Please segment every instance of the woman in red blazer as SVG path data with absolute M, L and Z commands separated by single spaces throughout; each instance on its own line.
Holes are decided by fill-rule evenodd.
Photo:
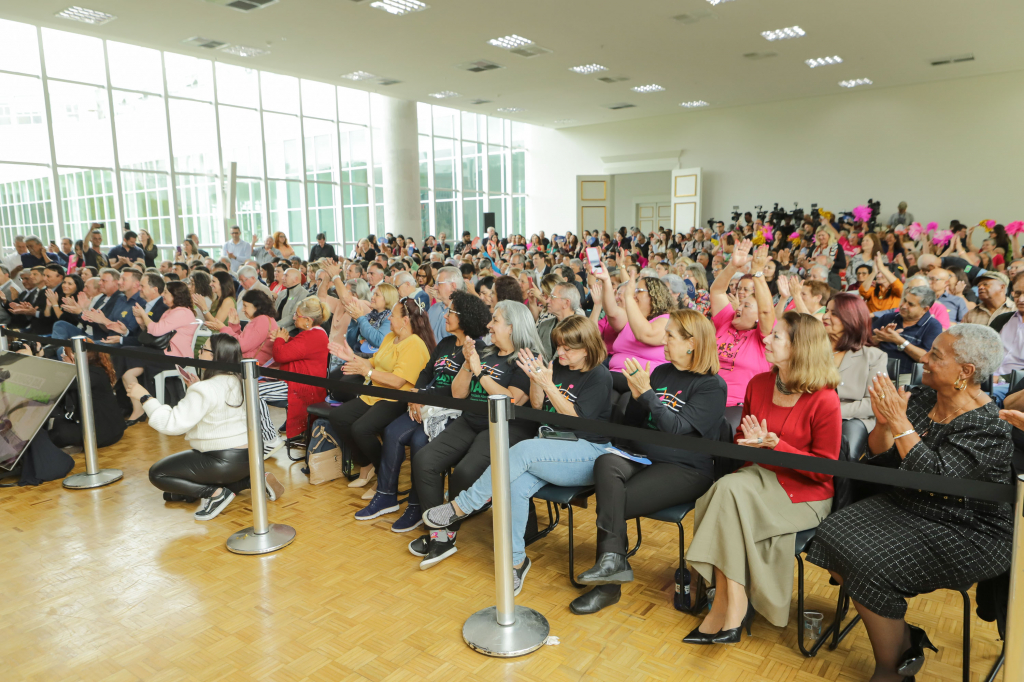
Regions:
M 299 303 L 293 316 L 298 334 L 289 338 L 289 331 L 279 328 L 270 331 L 269 338 L 273 340 L 273 358 L 279 370 L 323 378 L 327 375 L 328 351 L 328 334 L 319 326 L 330 317 L 330 312 L 322 301 L 315 296 L 310 296 Z M 326 389 L 294 382 L 288 382 L 288 402 L 286 428 L 286 437 L 292 438 L 304 433 L 307 423 L 307 408 L 311 405 L 324 401 L 326 397 Z
M 755 609 L 774 625 L 784 627 L 788 622 L 793 584 L 793 561 L 796 532 L 816 527 L 831 510 L 833 487 L 831 476 L 749 463 L 719 480 L 696 503 L 693 539 L 687 553 L 687 559 L 704 580 L 715 579 L 716 595 L 712 608 L 702 624 L 685 638 L 684 642 L 702 644 L 739 642 L 743 627 L 749 631 Z M 791 311 L 784 315 L 765 339 L 766 357 L 775 369 L 755 376 L 747 386 L 741 425 L 735 437 L 738 444 L 833 460 L 838 459 L 842 435 L 842 416 L 836 388 L 841 380 L 831 358 L 831 346 L 821 323 L 812 316 Z

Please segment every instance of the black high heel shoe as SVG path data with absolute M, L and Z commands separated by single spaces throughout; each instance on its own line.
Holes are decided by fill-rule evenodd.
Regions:
M 924 649 L 928 648 L 937 653 L 937 648 L 930 641 L 925 631 L 918 627 L 909 624 L 911 645 L 902 655 L 897 665 L 897 673 L 908 678 L 915 676 L 923 667 L 925 660 Z
M 698 626 L 681 640 L 685 643 L 703 645 L 711 645 L 715 640 L 722 632 L 710 633 L 705 633 L 700 631 Z
M 742 630 L 746 628 L 749 637 L 751 634 L 751 626 L 754 614 L 752 603 L 748 601 L 748 609 L 741 623 L 738 627 L 726 630 L 724 629 L 716 636 L 712 640 L 713 643 L 724 644 L 740 643 Z

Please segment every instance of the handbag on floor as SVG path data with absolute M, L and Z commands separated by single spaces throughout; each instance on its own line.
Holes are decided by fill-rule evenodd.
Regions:
M 314 423 L 309 444 L 307 448 L 307 464 L 310 483 L 314 485 L 319 485 L 344 476 L 343 463 L 343 455 L 336 436 L 328 420 L 318 418 Z

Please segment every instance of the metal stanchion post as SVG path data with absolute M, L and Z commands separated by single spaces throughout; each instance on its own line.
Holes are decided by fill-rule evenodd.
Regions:
M 227 540 L 227 549 L 237 554 L 263 554 L 275 551 L 289 545 L 295 538 L 296 532 L 291 526 L 269 523 L 267 516 L 267 500 L 263 459 L 263 451 L 258 402 L 257 361 L 253 359 L 242 360 L 242 380 L 247 422 L 252 505 L 254 522 L 253 526 L 234 533 Z
M 124 473 L 116 469 L 99 469 L 97 459 L 95 429 L 89 369 L 85 345 L 86 337 L 79 336 L 71 339 L 75 357 L 78 384 L 80 417 L 86 466 L 86 472 L 70 476 L 63 481 L 63 487 L 73 489 L 89 489 L 103 486 L 121 479 Z M 119 414 L 114 417 L 120 418 Z
M 0 324 L 0 352 L 8 352 L 8 339 L 6 335 L 6 326 Z
M 512 657 L 524 655 L 542 647 L 549 633 L 549 625 L 545 617 L 533 609 L 515 605 L 513 589 L 512 547 L 508 421 L 512 416 L 512 403 L 507 395 L 493 395 L 488 397 L 492 487 L 492 507 L 497 605 L 478 611 L 467 619 L 463 629 L 464 640 L 473 649 L 489 656 Z
M 1024 679 L 1024 555 L 1024 527 L 1024 475 L 1019 475 L 1017 483 L 1016 506 L 1014 510 L 1014 525 L 1006 633 L 1004 645 L 1005 657 L 1005 667 L 1002 679 L 1009 681 Z

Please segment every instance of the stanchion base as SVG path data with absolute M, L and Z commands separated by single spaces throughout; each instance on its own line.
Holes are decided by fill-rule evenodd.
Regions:
M 123 472 L 115 469 L 102 469 L 93 474 L 84 473 L 76 474 L 64 479 L 63 486 L 70 489 L 89 489 L 103 486 L 119 480 L 123 477 Z
M 498 657 L 516 657 L 530 653 L 543 646 L 550 630 L 548 622 L 545 617 L 535 610 L 519 605 L 515 605 L 515 624 L 508 626 L 498 625 L 496 607 L 492 606 L 477 612 L 468 618 L 463 628 L 463 637 L 467 644 L 474 650 L 489 656 Z
M 269 524 L 267 533 L 260 535 L 255 534 L 252 526 L 230 535 L 226 543 L 227 549 L 234 553 L 252 555 L 269 553 L 287 546 L 295 539 L 296 535 L 295 529 L 287 525 L 275 524 Z

